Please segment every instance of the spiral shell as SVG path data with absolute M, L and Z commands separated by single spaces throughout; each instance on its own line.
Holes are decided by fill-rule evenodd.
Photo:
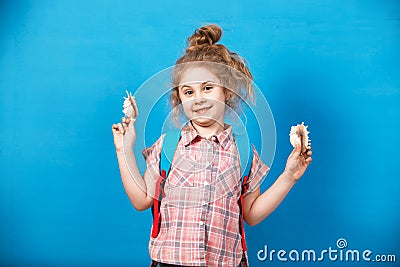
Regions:
M 136 104 L 135 98 L 132 96 L 131 92 L 126 91 L 127 97 L 124 97 L 123 108 L 122 112 L 126 115 L 124 116 L 128 118 L 136 118 L 138 115 L 138 110 Z
M 305 153 L 307 151 L 307 147 L 309 146 L 311 141 L 308 136 L 309 132 L 307 130 L 308 126 L 305 126 L 303 121 L 301 124 L 297 124 L 296 126 L 292 126 L 290 132 L 289 137 L 290 135 L 290 143 L 291 143 L 293 147 L 300 145 L 302 149 L 301 148 L 301 153 Z

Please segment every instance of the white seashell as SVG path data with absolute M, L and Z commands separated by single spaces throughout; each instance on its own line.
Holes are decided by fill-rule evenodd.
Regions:
M 123 108 L 122 112 L 125 114 L 125 117 L 134 118 L 135 118 L 138 116 L 138 112 L 135 99 L 132 95 L 131 92 L 126 91 L 127 95 L 127 97 L 124 97 Z
M 307 147 L 310 145 L 310 141 L 311 141 L 308 136 L 309 132 L 307 130 L 308 126 L 305 126 L 303 121 L 302 124 L 299 124 L 295 126 L 292 126 L 290 132 L 289 137 L 290 135 L 290 142 L 292 145 L 294 147 L 298 145 L 302 147 L 301 152 L 301 153 L 305 153 L 307 151 Z

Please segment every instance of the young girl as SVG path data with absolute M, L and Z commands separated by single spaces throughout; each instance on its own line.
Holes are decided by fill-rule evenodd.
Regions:
M 184 55 L 177 61 L 173 71 L 171 100 L 176 119 L 182 111 L 188 120 L 181 129 L 181 134 L 164 188 L 165 194 L 160 208 L 161 222 L 158 235 L 150 237 L 149 250 L 153 266 L 247 266 L 248 262 L 241 240 L 239 198 L 242 190 L 239 155 L 232 127 L 224 122 L 225 114 L 228 110 L 238 110 L 242 98 L 252 101 L 253 94 L 251 73 L 240 56 L 228 50 L 224 45 L 217 44 L 223 31 L 216 25 L 208 25 L 196 30 L 189 39 L 189 44 Z M 112 128 L 123 185 L 130 200 L 137 210 L 145 210 L 153 206 L 153 200 L 155 183 L 160 177 L 160 155 L 165 135 L 164 133 L 153 145 L 142 152 L 146 160 L 147 168 L 142 178 L 138 169 L 132 148 L 135 142 L 136 134 L 134 125 L 135 119 L 122 118 L 122 123 L 114 124 Z M 256 225 L 264 219 L 278 206 L 305 171 L 311 161 L 311 147 L 305 153 L 301 153 L 301 146 L 296 146 L 289 156 L 284 171 L 267 191 L 261 194 L 259 186 L 262 179 L 267 173 L 269 169 L 261 160 L 254 146 L 249 177 L 245 185 L 248 190 L 243 197 L 243 216 L 248 225 Z M 130 160 L 128 166 L 125 158 Z

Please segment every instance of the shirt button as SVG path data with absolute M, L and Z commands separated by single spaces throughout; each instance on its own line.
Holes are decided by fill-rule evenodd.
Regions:
M 200 226 L 203 226 L 204 224 L 203 220 L 202 222 L 201 220 L 199 223 Z

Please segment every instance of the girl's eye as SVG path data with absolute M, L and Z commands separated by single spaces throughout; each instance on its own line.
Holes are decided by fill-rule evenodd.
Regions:
M 209 85 L 206 85 L 204 88 L 205 91 L 209 91 L 213 89 L 213 86 Z
M 193 91 L 189 90 L 187 90 L 187 92 L 186 90 L 184 94 L 187 95 L 192 95 L 193 93 Z

